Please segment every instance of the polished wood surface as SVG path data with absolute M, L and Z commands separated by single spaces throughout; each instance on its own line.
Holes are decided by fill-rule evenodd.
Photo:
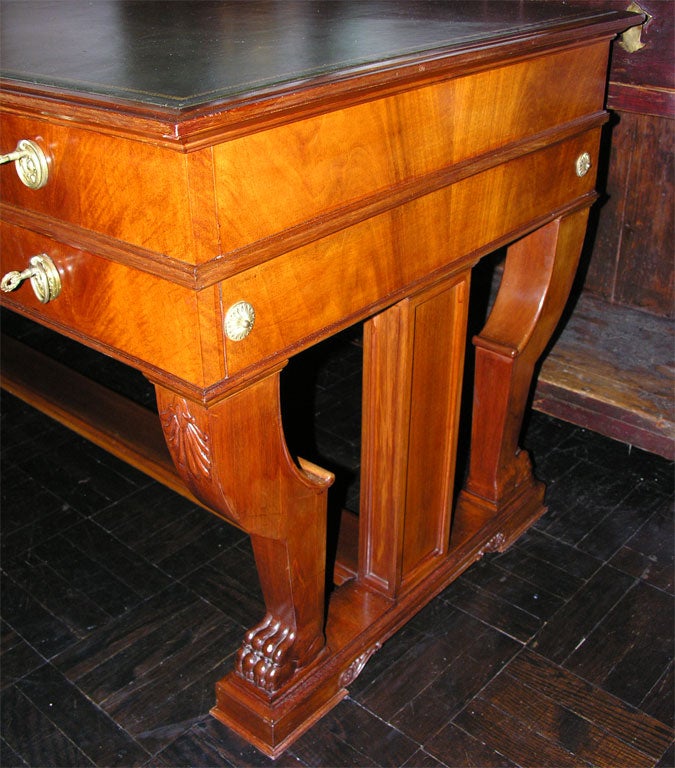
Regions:
M 562 313 L 584 238 L 588 209 L 594 200 L 609 41 L 641 17 L 611 12 L 585 13 L 551 4 L 430 3 L 413 7 L 375 3 L 290 3 L 286 24 L 275 24 L 281 5 L 265 3 L 176 4 L 172 15 L 159 19 L 151 3 L 70 5 L 72 24 L 108 24 L 112 38 L 129 55 L 123 68 L 106 45 L 91 47 L 89 77 L 79 50 L 47 46 L 32 58 L 22 45 L 21 4 L 8 4 L 9 53 L 3 57 L 3 142 L 32 137 L 49 155 L 50 179 L 44 190 L 27 190 L 7 167 L 2 190 L 2 270 L 23 269 L 32 253 L 46 252 L 55 260 L 64 286 L 58 299 L 41 305 L 26 285 L 2 297 L 8 307 L 139 368 L 155 386 L 161 428 L 177 472 L 196 499 L 250 534 L 266 610 L 243 638 L 233 671 L 218 684 L 214 715 L 275 757 L 341 699 L 373 653 L 441 589 L 486 551 L 503 550 L 544 512 L 543 491 L 518 443 L 532 372 Z M 288 358 L 358 321 L 365 321 L 362 494 L 356 547 L 347 534 L 358 529 L 348 516 L 335 564 L 327 554 L 327 499 L 333 475 L 289 452 L 281 419 L 280 384 Z M 478 335 L 469 479 L 454 506 L 458 421 L 471 268 L 482 256 L 505 244 L 510 248 L 505 278 L 486 328 Z M 207 35 L 203 50 L 188 67 L 177 44 L 181 14 L 205 14 L 198 31 L 221 14 L 251 31 L 248 49 L 214 60 L 205 55 L 220 38 Z M 256 317 L 247 337 L 235 341 L 225 333 L 226 312 L 241 299 L 251 303 Z M 291 44 L 266 60 L 264 53 L 306 23 L 305 44 L 325 46 L 317 62 Z M 158 48 L 175 56 L 176 80 L 156 72 L 146 58 Z M 142 450 L 126 454 L 143 468 Z
M 675 415 L 673 407 L 673 385 L 672 352 L 675 347 L 675 331 L 672 320 L 652 315 L 624 306 L 611 304 L 585 291 L 576 303 L 564 331 L 544 361 L 538 375 L 533 408 L 612 437 L 630 446 L 637 447 L 671 459 L 675 458 Z
M 611 766 L 672 766 L 673 746 L 672 648 L 673 644 L 673 465 L 668 461 L 535 412 L 528 415 L 524 444 L 536 459 L 537 476 L 548 484 L 548 513 L 505 552 L 477 561 L 376 652 L 349 688 L 349 696 L 289 748 L 279 765 L 419 767 L 436 758 L 436 768 L 513 763 L 528 768 L 577 762 Z M 87 759 L 100 768 L 135 764 L 268 766 L 272 763 L 208 713 L 214 683 L 230 666 L 249 617 L 264 614 L 252 553 L 245 535 L 164 488 L 4 392 L 2 399 L 3 491 L 3 708 L 8 716 L 3 724 L 4 764 L 40 767 L 60 756 L 70 766 Z M 355 496 L 358 420 L 348 414 L 359 409 L 361 366 L 360 336 L 351 331 L 292 360 L 286 373 L 316 383 L 314 401 L 318 454 L 294 437 L 314 460 L 329 461 L 337 476 L 330 493 Z M 135 372 L 14 315 L 3 313 L 4 329 L 94 375 L 111 379 L 119 389 L 146 403 L 153 393 Z M 307 401 L 295 388 L 283 387 L 300 406 Z

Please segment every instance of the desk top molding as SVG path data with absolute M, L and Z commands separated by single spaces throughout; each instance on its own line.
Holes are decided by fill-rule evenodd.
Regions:
M 42 1 L 27 3 L 4 0 L 2 7 L 2 51 L 0 79 L 4 108 L 171 147 L 181 151 L 191 151 L 247 133 L 378 98 L 537 55 L 544 48 L 550 52 L 613 37 L 635 23 L 635 13 L 593 10 L 555 3 L 539 2 L 427 2 L 414 5 L 395 2 L 295 2 L 282 4 L 273 2 L 173 2 L 171 14 L 152 12 L 153 3 L 102 1 L 90 4 Z

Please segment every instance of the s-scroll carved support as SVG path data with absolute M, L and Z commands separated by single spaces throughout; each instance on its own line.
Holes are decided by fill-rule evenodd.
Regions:
M 270 695 L 275 693 L 300 669 L 307 666 L 324 646 L 324 601 L 326 557 L 326 512 L 327 490 L 333 480 L 332 474 L 307 463 L 295 464 L 288 453 L 281 422 L 279 395 L 279 374 L 278 370 L 213 403 L 205 404 L 191 401 L 156 384 L 156 390 L 160 418 L 166 441 L 177 470 L 192 492 L 219 515 L 241 527 L 250 534 L 266 608 L 265 618 L 247 633 L 237 656 L 235 671 L 258 690 Z
M 509 247 L 501 284 L 492 310 L 484 328 L 473 340 L 476 349 L 474 398 L 469 476 L 459 499 L 456 521 L 466 531 L 474 530 L 510 504 L 543 508 L 544 487 L 534 479 L 529 456 L 518 444 L 535 366 L 559 321 L 573 282 L 585 234 L 588 210 L 584 209 L 555 220 Z

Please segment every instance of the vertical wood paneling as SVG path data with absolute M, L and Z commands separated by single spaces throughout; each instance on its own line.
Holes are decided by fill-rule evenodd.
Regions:
M 605 187 L 606 200 L 597 214 L 597 225 L 584 288 L 612 302 L 645 310 L 661 316 L 672 316 L 673 312 L 673 121 L 666 118 L 625 112 L 619 114 L 611 132 L 611 147 Z
M 626 207 L 622 230 L 621 248 L 617 268 L 615 299 L 619 303 L 643 308 L 657 314 L 673 315 L 673 176 L 674 124 L 672 120 L 646 115 L 636 115 L 631 120 L 634 124 L 634 137 L 632 159 L 626 192 Z

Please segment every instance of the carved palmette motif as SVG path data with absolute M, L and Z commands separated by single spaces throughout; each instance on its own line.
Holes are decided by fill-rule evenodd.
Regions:
M 339 681 L 339 685 L 344 688 L 351 684 L 360 674 L 368 661 L 373 654 L 381 648 L 381 643 L 377 642 L 372 646 L 357 657 L 352 663 L 341 675 Z
M 191 413 L 185 400 L 181 399 L 170 404 L 160 413 L 160 417 L 166 441 L 177 466 L 195 478 L 210 477 L 212 465 L 211 452 L 209 438 L 200 428 L 195 418 Z
M 507 541 L 503 532 L 498 532 L 487 541 L 479 551 L 478 555 L 481 557 L 485 554 L 504 551 Z

